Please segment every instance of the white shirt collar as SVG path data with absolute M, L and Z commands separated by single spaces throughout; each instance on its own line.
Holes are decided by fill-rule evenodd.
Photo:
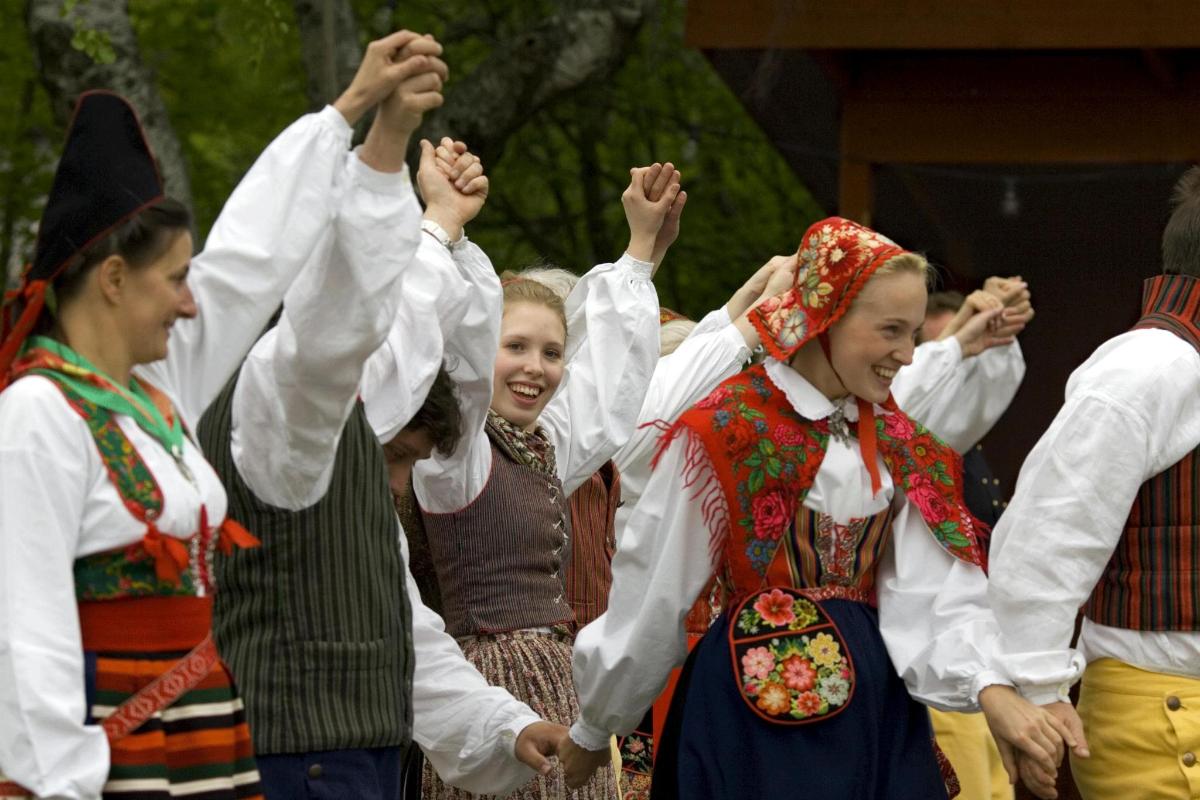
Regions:
M 824 419 L 834 412 L 835 407 L 840 407 L 846 419 L 853 421 L 858 419 L 857 401 L 851 395 L 833 402 L 798 372 L 788 365 L 773 358 L 767 358 L 765 362 L 765 371 L 769 379 L 785 396 L 794 409 L 805 418 L 811 420 Z

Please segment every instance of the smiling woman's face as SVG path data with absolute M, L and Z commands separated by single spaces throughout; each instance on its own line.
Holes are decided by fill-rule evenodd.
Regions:
M 924 275 L 916 271 L 903 270 L 874 276 L 865 285 L 844 317 L 829 329 L 832 363 L 846 390 L 870 402 L 883 403 L 888 397 L 892 380 L 900 367 L 911 363 L 916 334 L 923 322 L 927 299 L 927 292 Z
M 495 362 L 492 410 L 510 422 L 526 430 L 533 430 L 540 414 L 563 378 L 566 333 L 560 315 L 548 307 L 532 302 L 511 302 L 506 304 L 501 328 L 500 345 Z

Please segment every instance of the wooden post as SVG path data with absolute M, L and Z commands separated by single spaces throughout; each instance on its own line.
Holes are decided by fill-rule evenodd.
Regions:
M 843 156 L 840 162 L 839 175 L 839 200 L 838 205 L 839 215 L 870 227 L 872 221 L 873 201 L 873 164 L 867 161 Z

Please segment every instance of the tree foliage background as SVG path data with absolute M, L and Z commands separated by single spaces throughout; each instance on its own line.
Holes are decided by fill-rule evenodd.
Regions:
M 493 186 L 488 205 L 469 231 L 501 270 L 543 260 L 580 272 L 622 253 L 627 234 L 619 200 L 631 166 L 670 159 L 681 169 L 689 196 L 680 237 L 656 279 L 663 303 L 696 317 L 722 302 L 770 254 L 793 251 L 804 228 L 822 212 L 700 53 L 684 47 L 684 0 L 136 0 L 0 0 L 0 183 L 0 258 L 11 278 L 31 254 L 36 226 L 69 115 L 70 95 L 102 85 L 145 88 L 144 115 L 159 97 L 165 110 L 161 136 L 178 140 L 180 178 L 168 178 L 172 190 L 193 204 L 200 241 L 235 184 L 269 140 L 297 116 L 327 100 L 348 81 L 365 42 L 398 27 L 433 33 L 444 43 L 451 72 L 446 107 L 428 118 L 423 134 L 462 137 L 484 157 Z

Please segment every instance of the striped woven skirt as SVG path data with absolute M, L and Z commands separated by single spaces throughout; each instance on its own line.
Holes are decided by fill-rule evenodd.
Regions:
M 505 688 L 517 699 L 529 705 L 536 714 L 551 722 L 570 726 L 580 713 L 571 670 L 571 637 L 565 634 L 517 631 L 508 633 L 466 637 L 459 640 L 465 656 L 491 684 Z M 614 800 L 618 797 L 613 769 L 601 768 L 585 786 L 573 791 L 567 789 L 560 770 L 547 777 L 540 775 L 507 797 L 517 800 Z M 466 800 L 480 796 L 446 786 L 437 777 L 432 767 L 426 763 L 423 779 L 422 797 L 426 800 Z
M 263 797 L 243 705 L 224 666 L 218 663 L 198 685 L 131 733 L 112 744 L 109 778 L 102 797 L 126 800 L 164 800 L 183 797 L 198 800 L 228 800 Z M 135 657 L 116 653 L 88 654 L 90 722 L 98 722 L 113 712 L 115 708 L 172 666 L 184 653 L 146 653 Z
M 173 797 L 197 800 L 238 800 L 263 797 L 243 705 L 225 666 L 218 661 L 198 683 L 168 706 L 158 711 L 137 729 L 112 743 L 109 779 L 102 792 L 105 800 L 166 800 Z M 211 630 L 211 600 L 197 597 L 148 597 L 80 604 L 80 615 L 85 653 L 87 699 L 91 723 L 99 723 L 125 701 L 167 671 Z

